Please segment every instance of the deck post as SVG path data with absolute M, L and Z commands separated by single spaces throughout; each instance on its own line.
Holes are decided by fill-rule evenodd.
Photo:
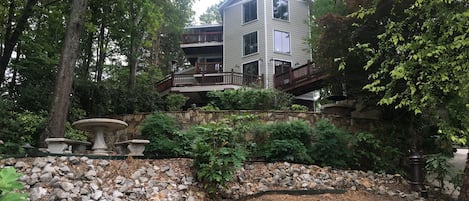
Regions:
M 311 60 L 308 60 L 307 63 L 307 76 L 310 77 L 311 73 L 311 65 L 312 67 L 311 63 L 312 64 Z
M 261 84 L 260 82 L 261 89 L 262 88 L 266 87 L 264 85 L 264 74 L 261 74 L 260 80 Z M 275 87 L 274 86 L 274 88 L 275 88 Z
M 234 70 L 232 67 L 231 72 L 231 84 L 234 84 L 234 81 L 233 83 L 234 79 Z
M 293 87 L 294 85 L 294 80 L 293 69 L 291 66 L 289 69 L 289 76 L 290 82 L 289 82 Z
M 171 74 L 171 87 L 175 86 L 175 75 L 174 70 Z

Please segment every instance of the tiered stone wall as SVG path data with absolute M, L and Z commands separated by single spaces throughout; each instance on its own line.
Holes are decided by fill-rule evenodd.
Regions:
M 302 112 L 280 111 L 268 111 L 246 110 L 220 111 L 211 111 L 189 110 L 190 111 L 172 112 L 165 112 L 169 115 L 176 117 L 180 125 L 180 129 L 187 129 L 193 126 L 198 125 L 205 124 L 211 121 L 215 121 L 231 115 L 252 114 L 258 116 L 260 121 L 264 123 L 283 122 L 294 120 L 302 120 L 312 126 L 321 119 L 326 119 L 338 127 L 346 129 L 350 131 L 370 131 L 379 126 L 382 122 L 377 120 L 360 118 L 345 117 L 336 115 L 313 112 Z M 139 138 L 139 126 L 148 115 L 152 113 L 143 113 L 141 114 L 137 114 L 118 116 L 112 117 L 114 118 L 122 120 L 129 124 L 128 128 L 117 133 L 117 141 L 120 141 L 130 139 Z

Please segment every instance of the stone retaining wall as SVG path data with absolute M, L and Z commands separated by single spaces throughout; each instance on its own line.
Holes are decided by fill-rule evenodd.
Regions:
M 30 196 L 30 201 L 49 200 L 70 201 L 74 200 L 95 201 L 150 200 L 159 201 L 204 201 L 209 200 L 204 192 L 200 190 L 200 185 L 191 169 L 192 159 L 143 160 L 129 158 L 125 160 L 105 160 L 91 159 L 85 156 L 80 157 L 74 156 L 50 157 L 7 159 L 0 160 L 0 168 L 11 166 L 24 175 L 20 179 Z M 397 196 L 411 200 L 418 200 L 418 194 L 408 192 L 408 183 L 399 175 L 391 175 L 351 170 L 335 170 L 328 167 L 323 168 L 313 165 L 292 164 L 287 162 L 265 163 L 256 162 L 244 164 L 242 168 L 235 174 L 234 181 L 229 183 L 227 189 L 220 192 L 225 199 L 232 200 L 248 195 L 271 190 L 306 190 L 343 189 L 348 191 L 363 190 L 373 193 Z
M 336 115 L 313 112 L 297 112 L 275 111 L 240 110 L 232 111 L 211 111 L 189 110 L 190 111 L 172 112 L 165 112 L 168 114 L 177 118 L 177 119 L 180 124 L 181 129 L 186 129 L 196 125 L 205 124 L 208 122 L 217 120 L 230 115 L 253 114 L 258 116 L 260 121 L 265 123 L 280 122 L 284 122 L 294 120 L 302 120 L 313 126 L 319 119 L 328 119 L 332 124 L 350 131 L 370 131 L 378 127 L 382 122 L 377 120 L 360 118 L 345 117 Z M 112 117 L 114 118 L 122 120 L 128 123 L 129 127 L 126 129 L 118 132 L 118 141 L 139 138 L 139 132 L 138 128 L 143 120 L 152 113 L 143 113 L 139 114 L 116 116 Z

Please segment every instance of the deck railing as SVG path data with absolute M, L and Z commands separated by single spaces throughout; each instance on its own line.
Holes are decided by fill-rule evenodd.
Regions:
M 222 42 L 223 40 L 223 32 L 203 32 L 199 33 L 187 33 L 182 35 L 182 44 L 191 44 L 198 43 L 217 42 Z
M 195 68 L 195 72 L 196 74 L 207 73 L 219 73 L 223 72 L 223 66 L 222 62 L 207 62 L 203 63 L 196 63 Z
M 210 73 L 192 74 L 177 74 L 173 73 L 169 75 L 164 79 L 156 84 L 156 90 L 160 93 L 166 91 L 172 87 L 183 86 L 196 86 L 219 85 L 227 85 L 250 86 L 258 86 L 262 87 L 264 82 L 264 76 L 252 75 L 239 73 L 231 71 L 231 72 Z
M 290 68 L 289 71 L 283 73 L 277 74 L 274 75 L 274 87 L 281 90 L 284 89 L 294 86 L 298 83 L 323 75 L 325 73 L 323 69 L 318 67 L 313 63 L 312 62 L 308 62 L 308 63 L 300 66 L 296 68 Z

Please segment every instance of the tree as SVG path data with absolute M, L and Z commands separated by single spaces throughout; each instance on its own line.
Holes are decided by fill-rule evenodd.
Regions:
M 469 5 L 466 1 L 448 0 L 421 0 L 395 1 L 382 0 L 374 8 L 359 11 L 353 15 L 364 22 L 375 19 L 380 14 L 379 9 L 386 5 L 391 5 L 392 10 L 385 21 L 381 21 L 385 28 L 383 32 L 377 36 L 377 45 L 366 43 L 356 44 L 355 51 L 359 51 L 362 56 L 367 56 L 368 60 L 364 68 L 370 72 L 371 83 L 365 86 L 367 90 L 380 94 L 379 105 L 393 105 L 396 109 L 403 108 L 412 112 L 418 117 L 429 119 L 437 124 L 439 133 L 447 135 L 452 139 L 462 143 L 467 141 L 469 129 L 469 96 L 467 92 L 469 88 L 469 62 L 469 40 L 468 36 L 469 30 Z M 458 200 L 469 200 L 469 160 L 466 161 L 464 180 Z
M 206 10 L 203 14 L 199 16 L 199 19 L 202 24 L 221 24 L 222 22 L 221 14 L 220 13 L 218 9 L 220 5 L 222 2 L 220 1 L 219 3 L 212 5 L 206 9 Z
M 81 33 L 83 29 L 85 13 L 87 8 L 87 0 L 72 0 L 70 3 L 70 12 L 66 30 L 64 42 L 58 68 L 56 83 L 53 97 L 50 108 L 49 117 L 45 132 L 42 137 L 41 141 L 48 137 L 63 137 L 65 132 L 65 126 L 69 109 L 70 101 L 70 92 L 71 92 L 74 75 L 74 71 L 79 51 L 79 45 Z
M 28 0 L 25 5 L 23 9 L 16 22 L 14 20 L 15 16 L 16 2 L 15 0 L 10 0 L 6 25 L 6 29 L 4 35 L 4 42 L 1 46 L 3 51 L 0 51 L 1 54 L 0 59 L 0 82 L 3 82 L 5 78 L 5 73 L 11 58 L 11 56 L 18 42 L 21 35 L 28 25 L 28 19 L 33 13 L 33 8 L 39 0 Z

